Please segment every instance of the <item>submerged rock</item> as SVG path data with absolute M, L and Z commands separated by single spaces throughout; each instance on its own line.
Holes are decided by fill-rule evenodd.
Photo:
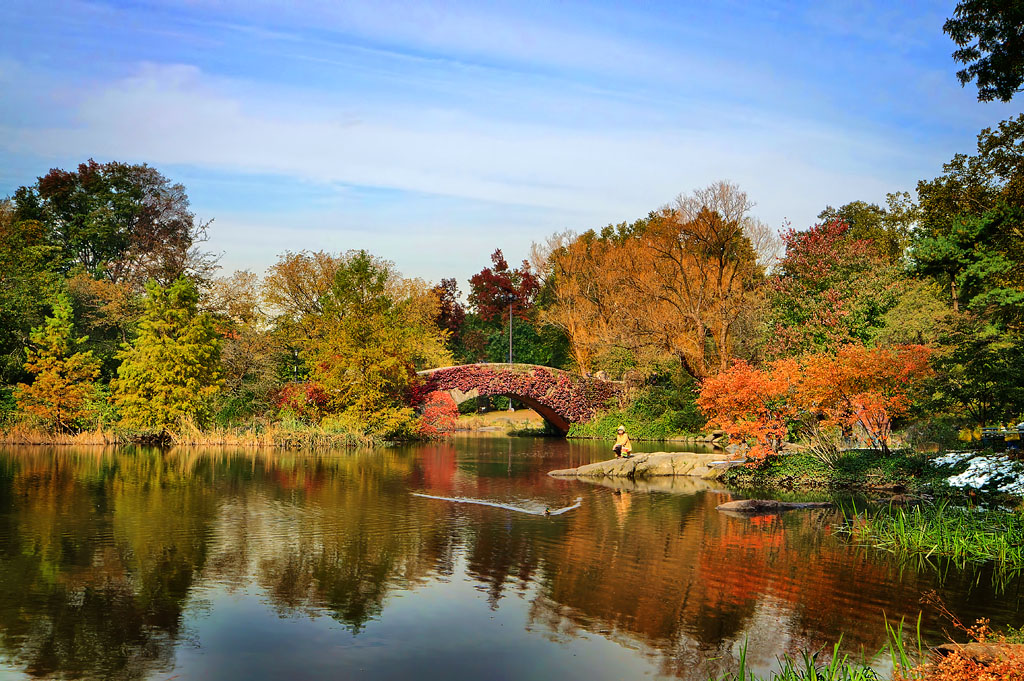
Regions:
M 830 508 L 834 505 L 830 502 L 788 502 L 772 500 L 747 499 L 723 503 L 715 508 L 720 511 L 741 514 L 751 514 L 774 513 L 794 509 L 823 508 Z
M 691 476 L 709 479 L 717 478 L 729 466 L 741 463 L 726 460 L 727 456 L 721 453 L 658 452 L 636 454 L 629 458 L 613 459 L 573 468 L 551 471 L 547 475 L 559 477 L 598 478 L 616 478 L 639 479 L 663 476 Z

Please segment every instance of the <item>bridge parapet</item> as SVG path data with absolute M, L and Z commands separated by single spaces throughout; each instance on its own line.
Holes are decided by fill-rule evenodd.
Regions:
M 519 400 L 536 411 L 549 423 L 563 433 L 567 432 L 571 424 L 588 420 L 611 400 L 619 396 L 623 388 L 620 383 L 582 376 L 543 366 L 524 364 L 474 364 L 440 368 L 419 372 L 425 379 L 427 391 L 445 391 L 460 395 L 506 396 Z

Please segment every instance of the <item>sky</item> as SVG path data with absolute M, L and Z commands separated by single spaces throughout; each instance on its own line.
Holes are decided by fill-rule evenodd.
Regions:
M 285 251 L 369 249 L 408 276 L 465 279 L 488 264 L 495 247 L 514 262 L 526 257 L 530 244 L 563 229 L 579 232 L 641 217 L 682 194 L 724 179 L 735 183 L 755 202 L 754 215 L 772 226 L 808 227 L 824 207 L 859 200 L 883 203 L 887 192 L 912 190 L 919 179 L 935 177 L 955 152 L 973 152 L 978 131 L 1017 113 L 1010 104 L 978 103 L 974 86 L 959 87 L 952 43 L 941 29 L 955 2 L 730 1 L 560 2 L 414 2 L 343 0 L 157 0 L 149 3 L 6 0 L 0 32 L 0 198 L 55 167 L 70 168 L 87 159 L 145 162 L 186 187 L 198 219 L 212 219 L 208 248 L 220 254 L 225 273 L 241 268 L 261 273 Z

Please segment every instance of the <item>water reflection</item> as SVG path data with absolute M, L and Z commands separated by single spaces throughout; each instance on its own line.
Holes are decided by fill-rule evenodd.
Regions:
M 952 609 L 966 622 L 984 614 L 999 624 L 1021 624 L 1019 582 L 998 593 L 986 577 L 951 571 L 940 585 L 933 569 L 897 565 L 889 555 L 850 545 L 830 534 L 831 513 L 818 510 L 743 519 L 728 517 L 713 509 L 731 495 L 721 487 L 691 480 L 596 485 L 551 478 L 545 472 L 605 457 L 603 447 L 546 440 L 466 439 L 418 447 L 315 455 L 201 451 L 9 449 L 0 453 L 0 651 L 8 667 L 36 677 L 135 679 L 178 673 L 210 677 L 215 661 L 236 655 L 240 639 L 268 635 L 276 647 L 245 652 L 250 664 L 217 670 L 220 677 L 273 678 L 271 662 L 298 665 L 310 678 L 335 676 L 347 664 L 369 678 L 408 675 L 410 669 L 388 667 L 404 655 L 454 679 L 474 677 L 464 657 L 481 645 L 508 650 L 503 669 L 509 677 L 577 672 L 585 649 L 597 677 L 643 672 L 696 680 L 730 666 L 744 640 L 756 665 L 768 667 L 781 652 L 830 644 L 842 633 L 848 649 L 875 652 L 883 645 L 882 615 L 916 617 L 921 593 L 937 584 Z M 583 495 L 582 506 L 556 519 L 421 498 L 410 493 L 490 499 L 515 505 L 562 507 Z M 402 646 L 387 664 L 362 641 Z M 318 627 L 320 648 L 308 649 L 309 627 Z M 941 623 L 926 618 L 925 631 L 938 632 Z

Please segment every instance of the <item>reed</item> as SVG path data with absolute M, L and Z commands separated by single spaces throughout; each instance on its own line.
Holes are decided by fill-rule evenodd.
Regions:
M 1024 518 L 1017 512 L 958 507 L 943 502 L 935 505 L 917 506 L 911 509 L 895 508 L 871 515 L 844 512 L 846 522 L 840 531 L 876 547 L 897 553 L 927 557 L 938 556 L 947 557 L 961 567 L 971 563 L 993 562 L 1001 570 L 1015 570 L 1024 568 Z
M 819 653 L 802 652 L 798 660 L 786 655 L 779 660 L 779 668 L 766 676 L 757 675 L 746 667 L 746 643 L 741 649 L 737 670 L 718 677 L 709 677 L 709 681 L 880 681 L 884 678 L 866 664 L 852 661 L 848 655 L 840 653 L 840 642 L 837 642 L 829 659 L 824 662 L 819 662 Z
M 274 422 L 263 422 L 255 421 L 241 426 L 201 428 L 192 421 L 185 419 L 177 429 L 169 433 L 171 444 L 178 446 L 224 446 L 244 448 L 324 449 L 347 447 L 364 447 L 383 443 L 355 428 L 312 426 L 296 421 Z
M 176 429 L 160 436 L 149 436 L 101 427 L 77 433 L 56 433 L 30 423 L 16 422 L 0 431 L 0 444 L 19 445 L 65 445 L 72 446 L 99 445 L 103 446 L 131 444 L 141 442 L 146 444 L 201 446 L 221 446 L 243 448 L 321 449 L 374 446 L 384 443 L 355 428 L 311 426 L 300 422 L 281 422 L 267 423 L 255 421 L 239 426 L 202 428 L 187 418 Z
M 745 642 L 741 650 L 737 670 L 717 677 L 710 676 L 708 681 L 881 681 L 892 678 L 910 679 L 904 674 L 915 669 L 926 657 L 927 653 L 921 634 L 921 619 L 920 614 L 910 644 L 905 640 L 910 633 L 905 633 L 905 620 L 895 624 L 885 618 L 884 623 L 888 642 L 877 655 L 876 660 L 887 654 L 892 670 L 891 675 L 882 675 L 872 667 L 869 660 L 856 662 L 847 654 L 840 652 L 842 637 L 836 643 L 829 656 L 823 656 L 821 650 L 813 653 L 802 652 L 797 659 L 786 655 L 779 659 L 779 668 L 764 676 L 756 674 L 748 668 L 746 659 L 747 647 Z
M 123 433 L 107 428 L 99 427 L 95 429 L 76 433 L 55 433 L 43 428 L 26 423 L 14 423 L 0 431 L 0 444 L 33 445 L 111 445 L 128 443 L 130 439 Z

